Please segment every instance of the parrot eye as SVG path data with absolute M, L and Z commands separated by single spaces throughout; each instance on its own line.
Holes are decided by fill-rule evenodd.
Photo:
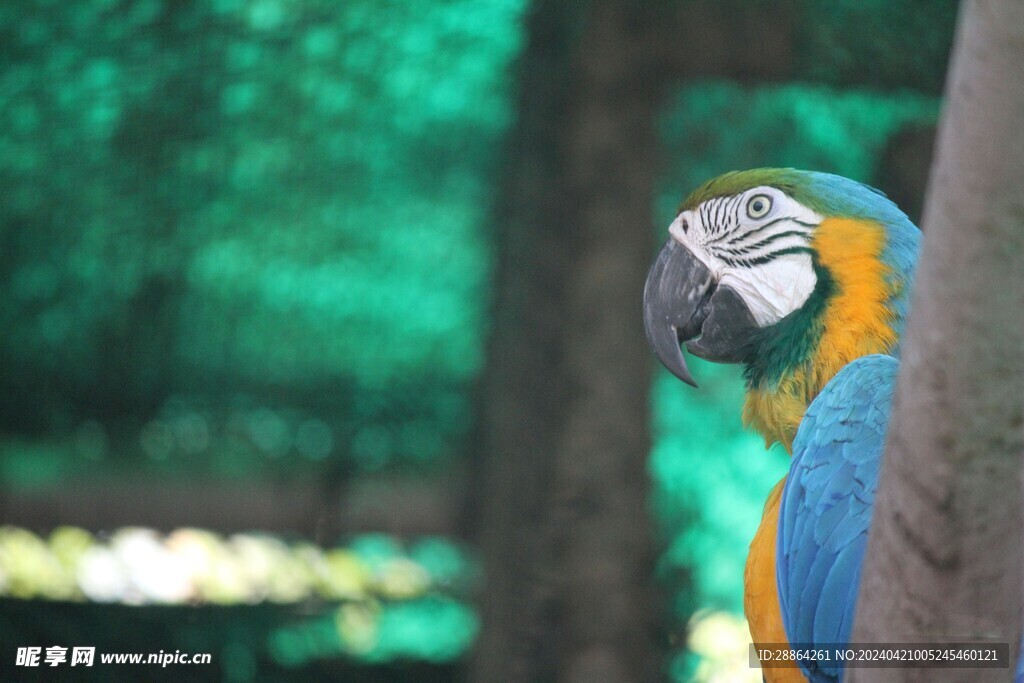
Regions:
M 772 206 L 772 200 L 768 195 L 762 194 L 752 196 L 747 203 L 746 209 L 748 216 L 753 219 L 758 219 L 763 217 L 768 214 Z
M 688 220 L 684 218 L 681 222 L 681 228 L 684 234 L 688 233 L 689 228 L 689 224 Z

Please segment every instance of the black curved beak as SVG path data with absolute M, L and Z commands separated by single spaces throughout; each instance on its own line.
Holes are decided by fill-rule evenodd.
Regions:
M 644 291 L 644 325 L 647 338 L 659 361 L 680 380 L 694 387 L 698 386 L 688 370 L 680 344 L 700 336 L 702 324 L 708 315 L 708 302 L 716 287 L 712 272 L 686 248 L 673 239 L 668 239 L 649 270 Z

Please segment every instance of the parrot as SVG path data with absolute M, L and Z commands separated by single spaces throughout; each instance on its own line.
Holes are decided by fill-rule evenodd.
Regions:
M 742 365 L 745 388 L 742 423 L 762 435 L 767 448 L 778 442 L 791 456 L 788 472 L 769 492 L 759 527 L 752 540 L 744 572 L 744 608 L 754 643 L 844 644 L 849 643 L 891 405 L 921 235 L 914 222 L 879 190 L 839 175 L 786 168 L 763 168 L 725 173 L 702 184 L 683 201 L 669 227 L 669 237 L 651 265 L 643 291 L 644 331 L 657 359 L 680 380 L 695 387 L 683 350 L 705 360 Z M 842 662 L 799 662 L 799 668 L 762 668 L 765 681 L 839 681 L 843 675 Z

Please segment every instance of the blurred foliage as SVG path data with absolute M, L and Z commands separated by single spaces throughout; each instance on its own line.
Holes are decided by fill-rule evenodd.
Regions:
M 0 329 L 0 476 L 6 486 L 45 487 L 54 481 L 145 474 L 162 478 L 288 476 L 297 469 L 422 467 L 448 460 L 470 424 L 470 384 L 481 366 L 491 252 L 485 225 L 495 189 L 496 151 L 511 118 L 507 66 L 520 48 L 523 0 L 441 0 L 415 4 L 372 0 L 92 0 L 70 3 L 11 0 L 0 4 Z M 225 538 L 203 530 L 181 529 L 168 535 L 132 528 L 101 535 L 64 527 L 44 539 L 20 528 L 0 530 L 0 594 L 24 599 L 4 599 L 6 647 L 56 635 L 118 651 L 170 648 L 215 652 L 216 671 L 196 674 L 226 680 L 306 679 L 324 659 L 332 666 L 315 675 L 379 681 L 381 661 L 398 660 L 388 680 L 451 678 L 447 669 L 410 668 L 409 661 L 446 662 L 463 654 L 476 632 L 476 616 L 463 600 L 478 582 L 463 550 L 440 538 L 409 541 L 373 534 L 329 550 L 250 533 Z M 341 657 L 376 665 L 376 674 L 338 663 Z M 309 647 L 308 633 L 326 633 L 327 648 Z
M 377 663 L 393 660 L 420 660 L 437 663 L 455 660 L 469 648 L 478 627 L 476 613 L 464 600 L 479 582 L 478 569 L 465 550 L 442 538 L 425 538 L 407 543 L 381 533 L 354 537 L 347 546 L 325 550 L 307 543 L 289 543 L 264 534 L 237 534 L 228 538 L 200 529 L 180 529 L 166 535 L 144 528 L 126 528 L 98 537 L 80 528 L 62 527 L 43 538 L 25 529 L 0 526 L 0 598 L 141 605 L 231 605 L 290 604 L 325 614 L 312 618 L 283 614 L 269 625 L 261 642 L 233 646 L 233 659 L 267 658 L 288 669 L 344 655 L 358 661 Z M 193 648 L 200 651 L 226 639 L 222 637 Z
M 913 88 L 919 92 L 941 94 L 952 42 L 959 0 L 812 0 L 802 4 L 800 19 L 802 40 L 796 46 L 801 67 L 800 72 L 808 79 L 838 85 L 861 85 L 867 82 L 875 88 Z
M 468 605 L 440 595 L 394 603 L 371 601 L 348 603 L 325 617 L 278 628 L 269 636 L 270 655 L 280 664 L 287 667 L 301 666 L 309 662 L 344 654 L 363 661 L 380 663 L 398 659 L 416 659 L 434 662 L 450 661 L 463 655 L 471 646 L 479 625 L 476 612 Z
M 505 69 L 519 45 L 522 0 L 448 0 L 422 4 L 279 0 L 34 2 L 21 0 L 0 5 L 0 183 L 3 187 L 0 319 L 0 430 L 71 435 L 85 423 L 112 458 L 162 457 L 174 450 L 173 425 L 143 425 L 162 411 L 191 411 L 207 422 L 186 448 L 244 461 L 250 474 L 261 468 L 245 446 L 212 449 L 231 428 L 231 414 L 202 415 L 209 406 L 260 398 L 253 410 L 307 412 L 312 458 L 344 452 L 373 468 L 394 460 L 431 460 L 449 453 L 470 419 L 466 387 L 481 363 L 485 299 L 479 296 L 491 270 L 490 249 L 480 234 L 493 190 L 494 150 L 510 118 Z M 296 424 L 284 439 L 279 419 L 268 419 L 256 430 L 271 452 L 289 451 L 282 442 L 301 438 Z M 186 463 L 195 472 L 205 461 L 195 457 Z
M 724 81 L 712 81 L 683 88 L 667 107 L 662 123 L 664 171 L 656 200 L 658 222 L 667 226 L 684 195 L 704 181 L 727 171 L 769 166 L 802 168 L 835 173 L 869 183 L 875 183 L 876 162 L 889 138 L 906 126 L 937 121 L 940 99 L 908 90 L 889 93 L 806 84 L 789 84 L 751 88 Z
M 691 368 L 700 385 L 699 391 L 682 385 L 667 373 L 659 372 L 654 387 L 655 441 L 649 464 L 654 484 L 653 504 L 666 547 L 659 561 L 659 571 L 675 595 L 673 610 L 676 620 L 684 621 L 701 606 L 741 612 L 743 569 L 748 545 L 760 520 L 763 503 L 769 489 L 786 471 L 788 456 L 778 447 L 765 454 L 763 440 L 742 428 L 740 417 L 744 385 L 738 368 L 713 365 L 695 358 Z
M 77 527 L 60 527 L 44 538 L 20 527 L 0 527 L 0 597 L 130 604 L 216 604 L 299 603 L 312 600 L 335 601 L 409 601 L 441 592 L 458 597 L 466 596 L 478 582 L 476 567 L 465 550 L 442 538 L 426 538 L 407 543 L 381 533 L 354 537 L 348 546 L 325 550 L 308 543 L 289 543 L 267 534 L 235 534 L 228 538 L 204 530 L 183 528 L 164 535 L 147 528 L 126 528 L 98 536 Z
M 423 623 L 438 613 L 433 603 L 460 604 L 445 598 L 426 597 L 421 600 L 380 604 L 380 623 L 369 631 L 373 638 L 385 642 L 396 657 L 387 663 L 365 657 L 359 650 L 338 648 L 344 641 L 336 621 L 338 605 L 305 606 L 264 603 L 242 606 L 126 606 L 122 604 L 49 602 L 0 599 L 0 648 L 9 653 L 32 642 L 42 645 L 94 646 L 98 653 L 175 651 L 213 654 L 210 666 L 137 669 L 135 673 L 119 670 L 118 675 L 134 680 L 243 681 L 277 682 L 340 681 L 347 683 L 439 683 L 452 681 L 457 672 L 452 658 L 439 663 L 431 644 L 409 643 L 407 622 L 386 617 L 393 608 L 406 615 L 413 612 Z M 26 680 L 26 669 L 14 666 L 14 656 L 0 659 L 0 675 L 5 680 Z M 473 624 L 453 620 L 442 624 L 453 629 L 444 646 L 452 653 L 461 628 L 473 628 Z M 297 633 L 295 639 L 284 638 L 285 651 L 280 650 L 283 629 L 299 629 L 304 624 L 321 624 L 316 630 Z M 103 675 L 79 677 L 64 669 L 59 680 L 106 680 Z M 320 653 L 317 658 L 299 659 L 312 649 Z

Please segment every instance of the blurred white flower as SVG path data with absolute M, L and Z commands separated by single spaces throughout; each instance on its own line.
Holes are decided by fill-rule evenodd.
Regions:
M 185 601 L 193 594 L 193 586 L 187 563 L 166 548 L 157 534 L 151 529 L 129 528 L 118 531 L 111 540 L 111 550 L 118 559 L 125 571 L 129 586 L 127 599 L 143 602 L 170 603 L 180 603 Z
M 87 598 L 95 602 L 114 602 L 123 600 L 127 591 L 128 584 L 124 569 L 116 555 L 106 547 L 96 546 L 84 552 L 78 566 L 77 578 L 79 587 Z
M 739 616 L 724 612 L 700 611 L 690 621 L 690 635 L 688 641 L 690 650 L 700 657 L 694 680 L 699 683 L 760 683 L 762 671 L 758 668 L 751 668 L 749 664 L 749 649 L 751 638 L 746 620 Z

